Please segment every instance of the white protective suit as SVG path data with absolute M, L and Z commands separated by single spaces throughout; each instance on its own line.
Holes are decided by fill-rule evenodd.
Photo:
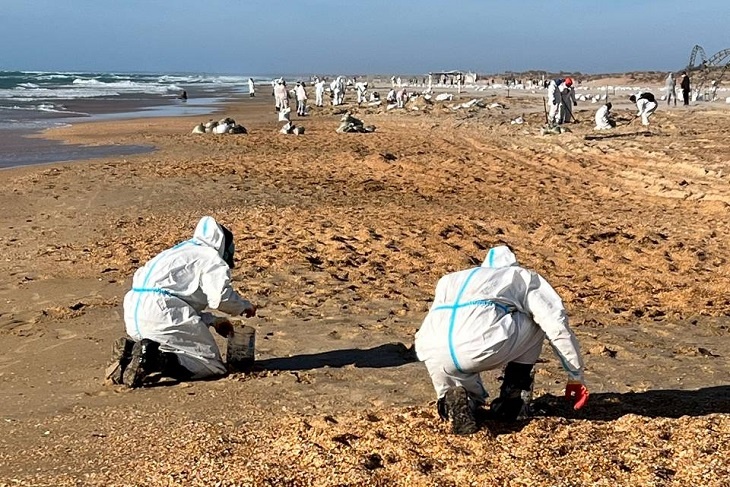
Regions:
M 307 95 L 305 87 L 303 84 L 297 84 L 295 90 L 295 94 L 297 102 L 297 114 L 301 116 L 305 115 L 306 107 Z
M 573 110 L 577 102 L 575 95 L 575 91 L 572 86 L 568 86 L 564 83 L 559 86 L 559 89 L 561 100 L 558 111 L 558 122 L 562 124 L 565 123 L 569 123 L 574 119 L 573 114 Z
M 345 82 L 343 76 L 339 76 L 331 83 L 330 88 L 333 94 L 332 102 L 333 106 L 336 106 L 344 103 L 345 87 Z
M 276 83 L 274 87 L 274 94 L 276 102 L 276 105 L 279 110 L 284 109 L 289 107 L 288 99 L 288 94 L 286 86 L 283 80 L 279 79 Z
M 360 104 L 366 101 L 366 92 L 368 87 L 368 83 L 366 82 L 357 82 L 355 85 L 356 90 L 357 94 L 357 103 Z
M 611 123 L 609 116 L 610 109 L 609 109 L 608 105 L 604 104 L 597 111 L 595 115 L 595 124 L 596 122 L 595 130 L 601 130 L 610 129 L 614 127 Z
M 537 273 L 518 266 L 514 255 L 506 245 L 490 249 L 482 266 L 449 274 L 441 278 L 437 284 L 434 302 L 415 338 L 415 348 L 419 359 L 425 363 L 438 397 L 442 398 L 450 387 L 464 387 L 474 400 L 484 402 L 487 396 L 479 375 L 482 371 L 498 369 L 510 362 L 535 364 L 541 352 L 543 340 L 547 336 L 563 367 L 573 380 L 583 380 L 583 364 L 577 339 L 569 327 L 566 313 L 560 298 L 551 286 Z
M 558 123 L 558 112 L 562 99 L 559 87 L 559 84 L 562 84 L 562 80 L 551 80 L 548 87 L 547 103 L 549 107 L 548 120 L 548 124 L 553 124 Z
M 655 101 L 651 101 L 647 99 L 643 98 L 639 98 L 637 95 L 636 105 L 638 110 L 637 115 L 641 117 L 643 126 L 649 126 L 649 118 L 657 109 L 658 105 Z
M 239 315 L 253 308 L 252 304 L 238 295 L 231 286 L 230 270 L 224 259 L 224 233 L 212 217 L 206 216 L 198 222 L 193 238 L 160 253 L 135 272 L 131 289 L 124 298 L 124 316 L 127 334 L 135 340 L 150 339 L 160 344 L 160 351 L 176 353 L 181 366 L 191 372 L 193 380 L 226 374 L 226 369 L 216 343 L 208 327 L 214 320 L 213 314 L 201 312 L 206 308 L 215 309 L 231 315 Z
M 667 104 L 669 105 L 673 98 L 675 107 L 677 102 L 676 85 L 676 79 L 674 78 L 674 74 L 669 72 L 665 81 L 665 85 L 667 90 Z
M 325 89 L 325 80 L 318 80 L 315 84 L 315 102 L 316 106 L 321 107 L 323 106 L 323 97 Z
M 396 102 L 399 108 L 403 108 L 408 100 L 408 95 L 409 97 L 407 90 L 404 88 L 402 88 L 396 92 Z

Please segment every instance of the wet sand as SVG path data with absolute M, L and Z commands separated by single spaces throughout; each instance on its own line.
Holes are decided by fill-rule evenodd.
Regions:
M 718 104 L 655 113 L 649 130 L 628 123 L 632 109 L 615 111 L 623 126 L 611 133 L 595 133 L 590 122 L 595 106 L 578 106 L 580 123 L 561 136 L 539 136 L 543 116 L 539 97 L 478 95 L 505 107 L 453 111 L 444 104 L 422 105 L 417 112 L 350 107 L 377 130 L 374 134 L 335 134 L 341 110 L 325 107 L 294 123 L 305 125 L 305 136 L 279 135 L 270 97 L 244 98 L 214 116 L 104 122 L 56 129 L 45 136 L 74 143 L 155 146 L 155 153 L 4 171 L 7 182 L 0 191 L 0 246 L 3 250 L 0 289 L 0 485 L 727 485 L 730 427 L 728 258 L 728 109 Z M 487 421 L 475 436 L 455 438 L 438 418 L 428 374 L 404 352 L 424 316 L 440 275 L 480 263 L 490 245 L 510 244 L 522 264 L 543 274 L 562 296 L 585 356 L 591 400 L 585 409 L 574 413 L 560 399 L 566 376 L 546 345 L 536 377 L 539 417 L 509 427 Z M 121 301 L 135 269 L 162 249 L 189 237 L 199 217 L 209 213 L 233 229 L 238 243 L 234 285 L 260 308 L 259 316 L 248 322 L 257 328 L 257 371 L 219 380 L 130 390 L 101 383 L 112 341 L 123 332 Z M 249 129 L 249 136 L 191 135 L 195 123 L 228 115 Z M 499 388 L 498 371 L 483 375 L 493 397 Z M 523 113 L 526 125 L 509 124 Z
M 39 136 L 48 126 L 72 125 L 91 121 L 133 119 L 177 116 L 206 115 L 220 108 L 220 105 L 233 96 L 233 92 L 222 90 L 213 93 L 192 89 L 188 100 L 181 100 L 174 96 L 162 96 L 138 94 L 118 96 L 110 98 L 97 98 L 65 100 L 48 100 L 55 105 L 64 107 L 66 111 L 54 112 L 31 112 L 3 113 L 18 120 L 14 123 L 0 124 L 0 169 L 11 167 L 122 156 L 152 152 L 154 147 L 147 145 L 122 145 L 115 143 L 97 145 L 71 144 L 61 140 L 44 139 Z

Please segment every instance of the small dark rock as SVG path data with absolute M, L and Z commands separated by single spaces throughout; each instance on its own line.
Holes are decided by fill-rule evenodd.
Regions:
M 377 453 L 371 453 L 365 457 L 363 464 L 366 469 L 370 470 L 374 470 L 379 468 L 383 468 L 383 458 Z

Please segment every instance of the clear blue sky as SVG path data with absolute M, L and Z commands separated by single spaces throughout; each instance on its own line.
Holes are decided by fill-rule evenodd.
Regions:
M 357 2 L 339 0 L 0 0 L 0 70 L 66 70 L 230 73 L 246 75 L 328 73 L 419 73 L 443 69 L 468 69 L 483 73 L 535 69 L 593 72 L 679 69 L 686 64 L 693 44 L 701 44 L 709 55 L 730 46 L 730 0 L 441 0 L 364 0 Z

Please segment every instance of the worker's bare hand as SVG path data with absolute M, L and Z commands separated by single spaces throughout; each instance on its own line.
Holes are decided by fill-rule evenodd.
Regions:
M 244 316 L 248 318 L 250 318 L 256 315 L 257 308 L 253 305 L 251 305 L 251 307 L 244 310 L 242 314 Z
M 226 320 L 217 320 L 213 326 L 217 333 L 221 336 L 225 338 L 229 337 L 234 334 L 234 329 L 233 325 L 230 321 Z

